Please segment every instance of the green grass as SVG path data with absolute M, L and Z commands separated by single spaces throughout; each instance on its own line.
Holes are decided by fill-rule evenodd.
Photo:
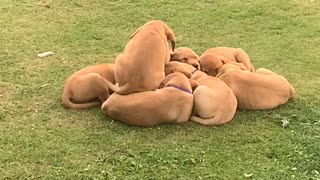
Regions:
M 294 0 L 271 0 L 267 1 L 239 0 L 224 1 L 220 0 L 138 1 L 99 0 L 95 1 L 81 0 L 76 1 L 70 0 L 41 1 L 31 0 L 1 0 L 0 8 L 0 174 L 2 179 L 320 179 L 320 70 L 320 35 L 320 1 Z M 242 47 L 249 54 L 255 67 L 265 67 L 287 77 L 298 93 L 297 99 L 270 111 L 238 111 L 232 122 L 218 127 L 206 127 L 190 122 L 179 125 L 161 125 L 150 128 L 132 127 L 105 117 L 98 108 L 77 111 L 63 109 L 59 101 L 65 79 L 75 71 L 88 65 L 115 61 L 115 56 L 122 51 L 132 32 L 147 21 L 153 19 L 162 19 L 175 31 L 178 46 L 192 47 L 199 55 L 208 48 L 218 46 Z M 46 58 L 37 58 L 37 52 L 54 51 L 56 55 Z M 284 118 L 291 122 L 287 128 L 282 128 L 281 122 Z M 249 178 L 243 174 L 253 174 Z

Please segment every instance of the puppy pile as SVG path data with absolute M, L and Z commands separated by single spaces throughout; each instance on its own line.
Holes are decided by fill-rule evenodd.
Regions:
M 191 48 L 183 47 L 175 49 L 176 39 L 172 29 L 160 20 L 152 20 L 137 29 L 131 36 L 123 52 L 116 57 L 115 64 L 102 64 L 89 66 L 76 72 L 66 81 L 62 97 L 62 104 L 65 108 L 82 109 L 102 104 L 101 109 L 104 114 L 110 118 L 118 120 L 130 125 L 147 127 L 163 123 L 181 123 L 189 120 L 206 125 L 217 125 L 229 122 L 233 119 L 237 109 L 258 110 L 272 109 L 286 102 L 295 95 L 294 89 L 284 77 L 264 68 L 256 70 L 251 63 L 249 56 L 240 48 L 219 47 L 207 49 L 200 57 Z M 170 47 L 168 41 L 172 43 Z

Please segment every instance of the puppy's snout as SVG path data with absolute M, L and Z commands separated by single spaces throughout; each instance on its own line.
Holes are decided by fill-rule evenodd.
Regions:
M 193 64 L 194 67 L 198 70 L 199 70 L 199 65 L 197 64 Z

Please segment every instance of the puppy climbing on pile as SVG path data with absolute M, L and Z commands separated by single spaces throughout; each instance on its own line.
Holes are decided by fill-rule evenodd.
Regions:
M 175 48 L 176 39 L 174 34 L 170 27 L 160 20 L 153 20 L 148 22 L 136 30 L 132 35 L 123 52 L 115 59 L 115 78 L 119 87 L 110 85 L 115 92 L 122 95 L 138 92 L 154 90 L 158 88 L 165 75 L 164 69 L 166 64 L 170 61 L 170 54 Z M 171 43 L 172 50 L 170 50 L 168 43 L 168 39 Z

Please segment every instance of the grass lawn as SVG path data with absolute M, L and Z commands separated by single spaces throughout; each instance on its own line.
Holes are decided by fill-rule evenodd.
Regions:
M 1 0 L 0 7 L 0 173 L 0 179 L 231 179 L 320 179 L 320 4 L 318 0 L 227 0 L 178 0 L 174 1 L 140 0 L 99 0 L 95 1 L 83 0 Z M 115 57 L 122 51 L 132 32 L 150 19 L 160 19 L 166 22 L 175 32 L 177 39 L 177 47 L 186 46 L 192 48 L 199 54 L 208 48 L 218 46 L 241 47 L 251 56 L 252 62 L 256 68 L 263 67 L 285 76 L 296 89 L 298 98 L 270 111 L 238 111 L 231 123 L 216 127 L 207 127 L 191 122 L 179 125 L 161 125 L 150 128 L 132 127 L 105 117 L 98 107 L 85 110 L 66 110 L 59 104 L 65 79 L 75 71 L 89 65 L 114 61 Z M 45 58 L 37 58 L 37 52 L 54 51 L 55 55 Z M 286 128 L 282 127 L 281 120 L 288 120 L 291 124 Z

